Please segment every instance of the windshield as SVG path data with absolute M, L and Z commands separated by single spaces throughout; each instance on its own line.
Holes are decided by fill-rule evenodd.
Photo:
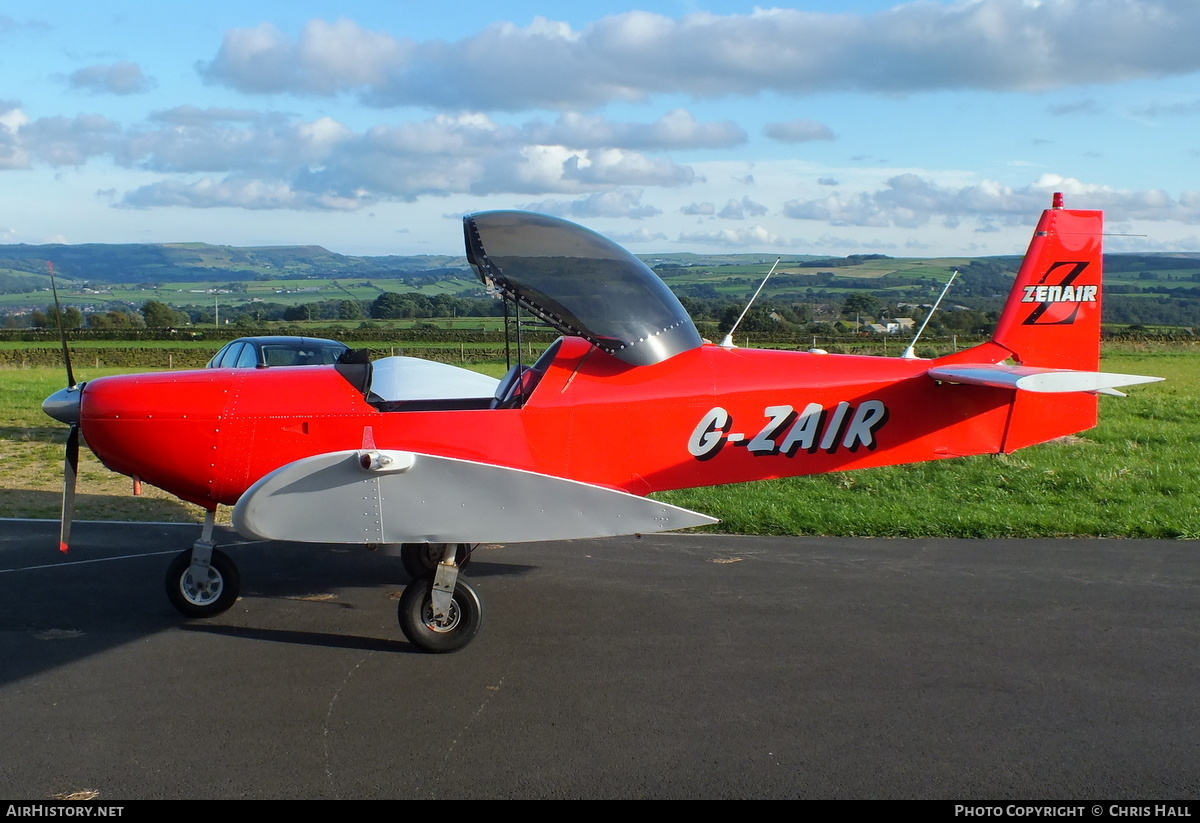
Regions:
M 325 365 L 335 364 L 340 356 L 347 348 L 342 344 L 328 344 L 320 345 L 310 339 L 295 342 L 267 343 L 262 344 L 262 353 L 263 363 L 268 366 Z
M 701 345 L 702 340 L 682 305 L 656 274 L 632 254 L 601 235 L 567 221 L 528 212 L 502 211 L 469 215 L 463 219 L 468 259 L 482 280 L 523 305 L 564 334 L 582 337 L 630 365 L 651 365 Z

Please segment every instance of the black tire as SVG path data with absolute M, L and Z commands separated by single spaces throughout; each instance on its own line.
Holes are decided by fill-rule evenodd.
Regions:
M 401 629 L 408 640 L 426 652 L 445 653 L 457 651 L 471 642 L 478 633 L 482 624 L 482 605 L 477 593 L 465 580 L 459 579 L 456 583 L 448 624 L 440 627 L 434 623 L 432 613 L 432 577 L 426 576 L 415 580 L 405 588 L 398 605 L 398 618 Z
M 448 544 L 440 543 L 401 543 L 401 560 L 407 573 L 414 580 L 436 572 L 437 565 L 441 562 Z M 470 564 L 472 544 L 458 543 L 456 547 L 456 562 L 461 572 Z
M 205 586 L 197 586 L 190 572 L 192 550 L 187 550 L 176 556 L 169 567 L 166 578 L 166 593 L 172 605 L 181 613 L 190 618 L 209 618 L 225 612 L 235 603 L 240 590 L 240 577 L 235 564 L 226 554 L 214 548 L 211 553 L 209 578 Z

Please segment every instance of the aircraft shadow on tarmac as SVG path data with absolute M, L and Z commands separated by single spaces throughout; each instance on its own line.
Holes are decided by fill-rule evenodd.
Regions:
M 232 531 L 220 530 L 217 540 L 240 564 L 243 586 L 239 604 L 225 614 L 209 620 L 189 620 L 179 615 L 166 599 L 163 579 L 170 560 L 199 534 L 196 525 L 78 523 L 71 551 L 65 558 L 55 550 L 57 522 L 8 521 L 0 529 L 0 684 L 15 681 L 171 629 L 274 642 L 391 652 L 417 652 L 402 636 L 395 620 L 395 599 L 409 579 L 397 552 L 387 548 L 373 552 L 354 546 L 243 541 Z M 474 578 L 525 574 L 534 567 L 474 559 L 468 573 Z M 336 613 L 371 611 L 369 625 L 363 617 L 335 618 Z
M 389 641 L 377 638 L 359 637 L 337 634 L 257 628 L 241 626 L 215 625 L 196 622 L 181 627 L 184 631 L 260 641 L 297 644 L 307 646 L 379 652 L 424 654 L 420 650 L 404 640 Z

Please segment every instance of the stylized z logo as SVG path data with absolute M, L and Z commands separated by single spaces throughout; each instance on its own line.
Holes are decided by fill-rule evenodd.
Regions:
M 1022 322 L 1023 325 L 1066 325 L 1073 324 L 1078 313 L 1081 299 L 1063 300 L 1049 295 L 1063 295 L 1088 266 L 1090 261 L 1057 261 L 1050 266 L 1039 280 L 1037 285 L 1025 287 L 1026 295 L 1041 293 L 1046 294 L 1048 299 L 1041 300 L 1038 304 Z M 1064 317 L 1054 317 L 1063 311 L 1051 312 L 1051 317 L 1044 317 L 1053 306 L 1072 305 L 1071 313 Z M 1052 274 L 1062 267 L 1071 267 L 1057 284 L 1050 283 Z M 1083 293 L 1085 288 L 1090 295 L 1095 295 L 1095 287 L 1081 286 L 1069 289 L 1069 293 Z

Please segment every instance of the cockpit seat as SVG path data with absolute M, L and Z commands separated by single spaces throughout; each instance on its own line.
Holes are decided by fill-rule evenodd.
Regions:
M 528 398 L 543 375 L 542 371 L 536 368 L 521 364 L 517 364 L 512 367 L 501 380 L 497 388 L 492 406 L 495 409 L 507 409 L 520 408 Z

